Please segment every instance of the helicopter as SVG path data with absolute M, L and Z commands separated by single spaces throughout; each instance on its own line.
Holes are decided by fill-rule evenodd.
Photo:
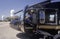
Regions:
M 50 2 L 53 0 L 49 0 L 35 4 L 31 6 L 28 6 L 28 4 L 25 8 L 24 12 L 23 16 L 24 14 L 23 23 L 24 21 L 23 27 L 23 31 L 22 29 L 23 33 L 31 34 L 35 34 L 32 36 L 37 35 L 35 36 L 39 37 L 39 39 L 41 38 L 44 39 L 59 39 L 60 37 L 60 2 Z M 16 14 L 20 12 L 19 10 L 18 12 L 14 13 Z M 22 9 L 21 11 L 23 11 Z M 21 28 L 22 28 L 22 27 L 21 26 Z

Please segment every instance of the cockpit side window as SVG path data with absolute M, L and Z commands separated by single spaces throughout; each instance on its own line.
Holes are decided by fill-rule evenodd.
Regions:
M 40 23 L 44 23 L 45 21 L 45 12 L 42 10 L 40 10 L 39 13 L 39 17 Z

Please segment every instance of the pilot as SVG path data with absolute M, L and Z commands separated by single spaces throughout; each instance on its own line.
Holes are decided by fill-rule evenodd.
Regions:
M 26 15 L 25 20 L 27 24 L 31 24 L 32 16 L 32 14 L 30 13 L 26 13 Z
M 36 30 L 37 21 L 36 23 L 37 20 L 35 19 L 37 19 L 36 16 L 37 18 L 36 13 L 32 12 L 34 11 L 32 10 L 28 13 L 26 13 L 26 15 L 25 20 L 27 24 L 33 27 L 33 30 Z

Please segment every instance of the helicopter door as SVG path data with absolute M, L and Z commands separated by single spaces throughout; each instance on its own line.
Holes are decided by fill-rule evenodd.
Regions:
M 57 25 L 57 16 L 56 15 L 58 14 L 54 13 L 56 14 L 50 14 L 49 17 L 49 23 L 52 25 Z
M 42 9 L 39 13 L 39 16 L 40 24 L 44 24 L 45 22 L 45 13 Z

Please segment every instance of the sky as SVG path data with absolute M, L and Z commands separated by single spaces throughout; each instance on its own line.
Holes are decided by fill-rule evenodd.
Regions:
M 26 5 L 32 5 L 40 2 L 42 2 L 46 0 L 0 0 L 0 20 L 2 15 L 4 15 L 4 17 L 10 16 L 10 12 L 12 9 L 15 10 L 16 13 L 18 11 L 25 8 L 24 8 Z M 22 15 L 23 14 L 23 12 L 20 12 L 19 14 L 16 15 Z M 57 0 L 55 0 L 56 2 Z M 59 1 L 59 0 L 58 0 Z

